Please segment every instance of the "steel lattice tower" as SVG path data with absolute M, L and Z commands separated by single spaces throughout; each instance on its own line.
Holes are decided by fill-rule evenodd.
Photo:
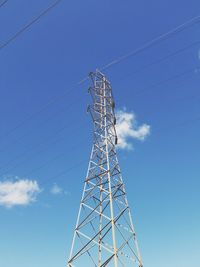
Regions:
M 135 231 L 128 203 L 116 152 L 117 137 L 115 128 L 116 120 L 114 110 L 115 105 L 113 98 L 111 84 L 101 72 L 97 71 L 89 74 L 92 81 L 92 85 L 89 89 L 93 102 L 88 109 L 91 115 L 94 126 L 94 140 L 87 173 L 77 221 L 71 248 L 70 257 L 68 263 L 68 267 L 137 267 L 142 267 L 142 262 L 139 250 Z

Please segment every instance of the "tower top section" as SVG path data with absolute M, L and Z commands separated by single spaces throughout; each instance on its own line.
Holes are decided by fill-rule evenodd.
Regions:
M 90 113 L 94 124 L 94 134 L 96 139 L 102 142 L 105 141 L 104 139 L 109 137 L 109 141 L 110 145 L 117 145 L 117 136 L 115 127 L 116 123 L 115 110 L 115 104 L 113 96 L 111 84 L 107 79 L 105 75 L 98 70 L 96 72 L 92 72 L 88 75 L 91 79 L 91 85 L 89 89 L 89 93 L 91 94 L 92 100 L 92 104 L 87 108 Z M 98 134 L 95 133 L 98 132 Z

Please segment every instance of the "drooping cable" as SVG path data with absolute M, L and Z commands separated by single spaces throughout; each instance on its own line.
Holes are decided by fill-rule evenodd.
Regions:
M 4 6 L 9 0 L 5 0 L 1 2 L 0 3 L 0 8 Z
M 162 34 L 146 43 L 140 47 L 136 49 L 135 49 L 127 54 L 124 55 L 112 61 L 101 68 L 99 69 L 102 71 L 103 71 L 131 57 L 136 55 L 153 46 L 163 41 L 180 32 L 181 32 L 187 28 L 192 26 L 195 24 L 200 23 L 200 15 L 197 16 L 181 24 L 169 31 L 163 34 Z
M 0 50 L 1 50 L 7 46 L 22 34 L 27 30 L 35 23 L 38 21 L 44 16 L 48 13 L 59 4 L 62 0 L 56 0 L 37 16 L 35 17 L 22 28 L 18 31 L 6 41 L 0 45 Z

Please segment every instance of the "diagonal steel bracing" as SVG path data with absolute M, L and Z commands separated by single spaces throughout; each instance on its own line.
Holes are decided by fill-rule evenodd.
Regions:
M 142 261 L 138 245 L 130 210 L 127 199 L 124 185 L 116 153 L 117 137 L 115 128 L 116 120 L 114 111 L 115 105 L 112 93 L 111 84 L 101 72 L 97 71 L 90 74 L 92 84 L 89 90 L 93 102 L 88 109 L 91 115 L 94 127 L 94 138 L 90 160 L 86 177 L 84 184 L 84 188 L 73 238 L 70 255 L 68 262 L 68 267 L 142 267 Z

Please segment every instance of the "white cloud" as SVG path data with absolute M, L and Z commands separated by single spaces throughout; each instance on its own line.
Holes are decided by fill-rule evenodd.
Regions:
M 54 184 L 50 190 L 50 193 L 54 195 L 63 195 L 70 196 L 71 195 L 69 191 L 66 191 L 55 183 Z
M 121 149 L 132 149 L 133 147 L 131 142 L 129 141 L 132 139 L 136 139 L 142 141 L 144 141 L 146 138 L 150 133 L 150 126 L 147 124 L 143 124 L 140 126 L 138 126 L 135 114 L 131 112 L 126 112 L 125 108 L 124 110 L 120 110 L 116 112 L 116 120 L 117 118 L 116 130 L 118 138 L 118 147 Z
M 34 181 L 26 179 L 18 179 L 20 180 L 12 181 L 4 181 L 0 182 L 0 205 L 7 207 L 10 207 L 18 205 L 27 205 L 36 200 L 36 198 L 37 194 L 41 191 L 37 182 L 38 181 Z
M 64 194 L 67 196 L 71 196 L 71 193 L 68 191 L 64 191 Z
M 53 195 L 58 195 L 63 193 L 63 189 L 56 184 L 54 184 L 50 191 Z

